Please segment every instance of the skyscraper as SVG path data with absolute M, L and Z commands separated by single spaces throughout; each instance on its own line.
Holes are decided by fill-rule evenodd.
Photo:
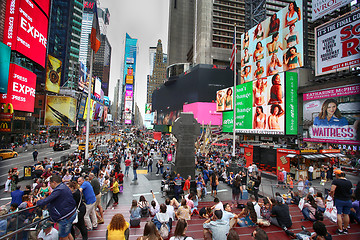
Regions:
M 162 48 L 162 43 L 160 39 L 159 39 L 157 44 L 156 51 L 154 55 L 153 64 L 153 69 L 152 73 L 148 79 L 147 84 L 147 103 L 151 103 L 152 101 L 152 94 L 154 90 L 162 84 L 163 84 L 166 78 L 166 58 L 164 58 L 164 56 Z M 150 55 L 151 53 L 152 47 L 151 49 L 150 47 Z
M 125 124 L 131 124 L 133 123 L 134 95 L 135 86 L 136 66 L 136 62 L 138 50 L 137 39 L 133 38 L 126 32 L 125 44 L 125 48 L 124 61 L 122 65 L 123 72 L 122 85 L 121 85 L 123 90 L 121 97 L 121 112 L 123 113 L 121 117 Z
M 82 25 L 83 7 L 83 0 L 56 0 L 58 1 L 53 1 L 49 34 L 48 45 L 48 53 L 62 61 L 62 71 L 61 80 L 62 84 L 66 83 L 66 86 L 76 88 L 77 86 L 77 72 L 79 59 L 80 39 Z

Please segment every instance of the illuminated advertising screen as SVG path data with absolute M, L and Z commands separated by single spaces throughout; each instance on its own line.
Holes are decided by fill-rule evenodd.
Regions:
M 150 114 L 152 110 L 152 104 L 151 103 L 147 103 L 145 107 L 145 112 L 146 114 Z
M 79 81 L 78 86 L 81 91 L 84 91 L 86 88 L 86 92 L 87 91 L 89 80 L 88 82 L 87 69 L 86 65 L 81 62 L 80 61 L 80 66 Z
M 216 98 L 216 111 L 220 112 L 224 111 L 233 110 L 233 87 L 231 87 L 217 91 Z
M 131 112 L 125 112 L 125 117 L 124 115 L 125 120 L 125 124 L 130 124 L 133 122 L 131 120 L 132 116 Z
M 360 9 L 356 10 L 324 24 L 315 29 L 316 49 L 316 74 L 317 76 L 334 72 L 352 67 L 360 66 L 360 29 L 359 31 L 360 23 Z
M 48 19 L 44 13 L 34 4 L 32 0 L 10 0 L 12 1 L 7 1 L 3 42 L 14 50 L 19 52 L 36 62 L 45 68 L 45 59 L 47 43 Z
M 297 0 L 290 3 L 284 8 L 257 25 L 241 36 L 241 83 L 248 82 L 256 79 L 274 75 L 274 74 L 293 69 L 303 66 L 304 59 L 303 54 L 303 7 L 302 0 Z
M 15 64 L 10 63 L 10 68 L 7 94 L 0 94 L 0 103 L 12 103 L 14 110 L 24 111 L 29 112 L 33 112 L 34 110 L 35 95 L 36 79 L 36 75 L 30 71 Z
M 274 135 L 297 134 L 297 73 L 280 73 L 266 78 L 262 78 L 236 86 L 236 131 L 240 133 L 267 134 Z
M 95 81 L 94 93 L 95 97 L 96 97 L 100 99 L 101 97 L 101 80 L 97 77 L 96 76 Z
M 134 76 L 132 76 L 126 75 L 125 81 L 126 79 L 126 84 L 133 84 L 134 78 Z
M 125 95 L 125 101 L 132 101 L 133 99 L 133 91 L 131 90 L 126 90 Z
M 126 88 L 126 90 L 131 90 L 132 92 L 133 88 L 133 85 L 128 85 L 127 83 Z
M 58 59 L 50 55 L 48 55 L 48 59 L 46 71 L 46 75 L 45 90 L 56 93 L 59 93 L 60 89 L 61 73 L 62 62 Z
M 336 143 L 341 144 L 345 144 L 360 145 L 359 123 L 360 107 L 360 84 L 354 84 L 356 85 L 343 86 L 338 88 L 324 89 L 320 91 L 310 92 L 303 94 L 303 115 L 304 129 L 307 133 L 307 137 L 304 137 L 304 141 Z
M 48 17 L 49 16 L 50 4 L 50 0 L 35 0 L 35 1 L 39 6 L 45 13 Z
M 79 119 L 83 119 L 84 113 L 85 112 L 86 100 L 87 98 L 84 96 L 82 96 L 79 104 L 78 113 L 77 118 Z
M 9 72 L 10 62 L 11 48 L 0 42 L 0 93 L 7 93 L 8 86 Z
M 71 127 L 75 126 L 77 100 L 73 98 L 69 97 L 61 96 L 56 96 L 48 95 L 47 98 L 46 102 L 45 115 L 45 125 L 50 126 L 71 126 Z
M 233 115 L 233 111 L 222 112 L 222 132 L 226 132 L 231 133 L 233 132 L 233 121 L 234 117 Z

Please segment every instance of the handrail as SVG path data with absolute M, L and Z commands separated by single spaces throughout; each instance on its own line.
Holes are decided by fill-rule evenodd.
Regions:
M 20 233 L 26 230 L 27 229 L 32 227 L 35 226 L 41 222 L 45 221 L 49 219 L 50 219 L 49 215 L 48 217 L 41 219 L 38 221 L 28 224 L 27 225 L 20 228 L 12 232 L 0 237 L 0 240 L 7 239 L 12 236 L 16 234 Z
M 22 213 L 23 212 L 28 211 L 32 209 L 34 209 L 40 206 L 32 206 L 34 207 L 30 207 L 23 209 L 19 210 L 15 212 L 10 213 L 0 216 L 0 219 L 8 217 L 13 215 Z

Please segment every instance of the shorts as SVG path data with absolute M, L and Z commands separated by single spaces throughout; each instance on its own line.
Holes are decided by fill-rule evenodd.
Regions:
M 77 213 L 75 210 L 75 213 L 71 216 L 67 218 L 63 219 L 58 222 L 59 229 L 58 230 L 59 237 L 64 238 L 68 236 L 71 232 L 72 226 L 72 224 L 76 217 Z
M 212 188 L 213 191 L 217 191 L 217 185 L 213 185 Z
M 96 194 L 96 198 L 95 207 L 96 207 L 100 205 L 101 205 L 101 198 L 102 194 L 100 192 L 97 196 Z
M 334 200 L 334 201 L 336 209 L 337 209 L 337 214 L 350 214 L 350 209 L 352 208 L 352 204 L 351 200 L 345 201 L 337 199 Z

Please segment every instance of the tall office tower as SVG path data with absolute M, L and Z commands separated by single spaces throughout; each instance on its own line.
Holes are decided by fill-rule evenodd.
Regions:
M 88 0 L 84 2 L 84 11 L 82 20 L 81 35 L 80 45 L 79 60 L 81 62 L 85 65 L 87 65 L 88 56 L 89 48 L 89 40 L 91 32 L 93 19 L 94 17 L 94 13 L 96 6 L 96 1 L 94 0 Z
M 229 65 L 234 32 L 234 24 L 237 24 L 237 43 L 240 44 L 240 37 L 245 29 L 245 7 L 244 0 L 195 0 L 191 1 L 185 0 L 176 0 L 170 2 L 170 7 L 168 59 L 169 65 L 176 63 L 182 63 L 187 62 L 195 64 L 206 64 Z M 239 56 L 238 58 L 240 61 L 240 55 L 238 51 Z
M 153 73 L 154 64 L 156 52 L 156 47 L 150 47 L 149 50 L 149 60 L 150 74 L 149 73 L 150 77 Z
M 63 85 L 65 82 L 67 87 L 77 88 L 78 79 L 77 72 L 79 59 L 80 41 L 82 23 L 83 9 L 83 0 L 57 0 L 53 1 L 48 43 L 48 53 L 61 60 L 62 62 L 62 70 L 61 81 Z
M 111 112 L 113 116 L 113 121 L 116 122 L 119 120 L 119 102 L 120 86 L 121 82 L 120 79 L 117 79 L 116 85 L 114 91 L 114 101 L 112 103 L 112 107 Z
M 191 48 L 193 44 L 194 30 L 194 16 L 195 4 L 196 0 L 171 0 L 169 6 L 169 10 L 168 47 L 168 65 L 171 65 L 175 63 L 187 63 L 187 54 Z
M 123 72 L 122 85 L 121 83 L 122 88 L 121 103 L 121 112 L 123 113 L 121 117 L 123 123 L 128 124 L 133 124 L 134 95 L 135 89 L 136 63 L 137 56 L 138 50 L 137 39 L 133 38 L 126 32 L 124 61 L 122 65 Z
M 102 34 L 106 35 L 107 33 L 107 25 L 109 25 L 110 13 L 108 8 L 99 8 L 97 9 L 98 15 L 99 24 L 100 30 L 100 34 Z
M 162 48 L 162 43 L 160 39 L 159 39 L 157 44 L 154 62 L 152 75 L 148 78 L 147 87 L 147 103 L 151 103 L 152 101 L 152 94 L 155 89 L 159 86 L 165 82 L 166 76 L 166 62 L 164 62 L 164 56 Z

